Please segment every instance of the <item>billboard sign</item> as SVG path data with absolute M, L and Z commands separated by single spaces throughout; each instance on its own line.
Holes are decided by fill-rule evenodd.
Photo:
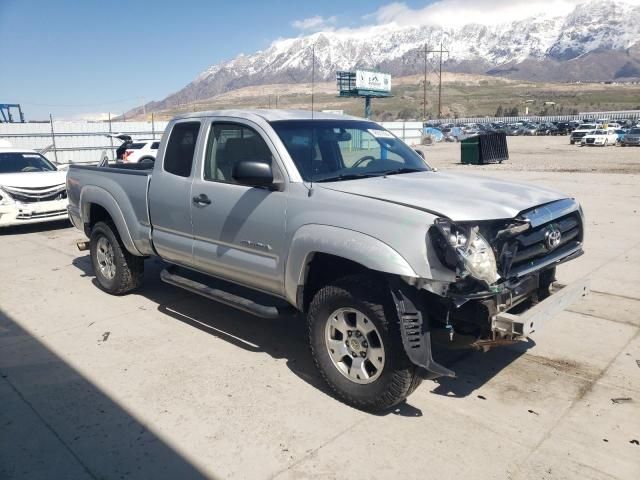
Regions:
M 356 70 L 356 88 L 359 90 L 364 90 L 384 92 L 390 92 L 391 88 L 391 75 L 377 72 L 360 70 Z

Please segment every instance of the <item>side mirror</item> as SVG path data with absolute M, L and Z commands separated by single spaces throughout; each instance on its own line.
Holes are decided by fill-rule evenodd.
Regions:
M 256 187 L 270 187 L 274 184 L 273 172 L 270 164 L 265 161 L 240 161 L 233 166 L 232 177 L 239 184 Z

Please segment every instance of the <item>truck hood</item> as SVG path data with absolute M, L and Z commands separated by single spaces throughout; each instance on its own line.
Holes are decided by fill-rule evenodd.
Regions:
M 321 184 L 323 188 L 398 204 L 422 210 L 457 221 L 477 221 L 513 218 L 523 211 L 540 205 L 569 197 L 561 193 L 545 188 L 527 184 L 505 181 L 487 177 L 455 173 L 433 172 L 419 172 Z
M 63 184 L 66 182 L 66 171 L 59 171 L 37 172 L 11 173 L 7 174 L 0 174 L 0 187 L 27 188 L 39 188 L 55 186 Z

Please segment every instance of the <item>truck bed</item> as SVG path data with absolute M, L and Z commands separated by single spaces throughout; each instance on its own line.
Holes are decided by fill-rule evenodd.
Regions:
M 150 238 L 151 229 L 147 203 L 147 193 L 152 171 L 137 164 L 113 164 L 108 167 L 77 165 L 70 166 L 67 177 L 67 184 L 69 203 L 69 211 L 72 222 L 79 228 L 87 221 L 90 211 L 80 211 L 90 209 L 92 200 L 96 201 L 107 209 L 121 232 L 121 227 L 126 229 L 129 235 L 123 235 L 123 241 L 128 248 L 133 245 L 139 254 L 148 255 L 153 253 Z

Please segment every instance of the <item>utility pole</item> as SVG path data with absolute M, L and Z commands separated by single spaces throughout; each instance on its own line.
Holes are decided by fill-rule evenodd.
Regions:
M 426 43 L 424 49 L 424 78 L 423 101 L 423 120 L 426 120 L 426 107 L 427 63 L 427 54 L 432 53 L 437 53 L 440 55 L 439 60 L 439 75 L 438 98 L 438 118 L 442 118 L 442 74 L 443 54 L 446 53 L 447 55 L 447 60 L 449 57 L 449 51 L 443 48 L 443 44 L 441 41 L 440 50 L 429 50 Z
M 427 121 L 426 114 L 426 103 L 427 81 L 427 61 L 428 47 L 426 43 L 425 42 L 424 49 L 424 70 L 423 93 L 423 121 Z
M 315 74 L 315 42 L 312 47 L 312 78 L 311 99 L 311 110 L 313 113 L 314 109 L 314 96 Z

